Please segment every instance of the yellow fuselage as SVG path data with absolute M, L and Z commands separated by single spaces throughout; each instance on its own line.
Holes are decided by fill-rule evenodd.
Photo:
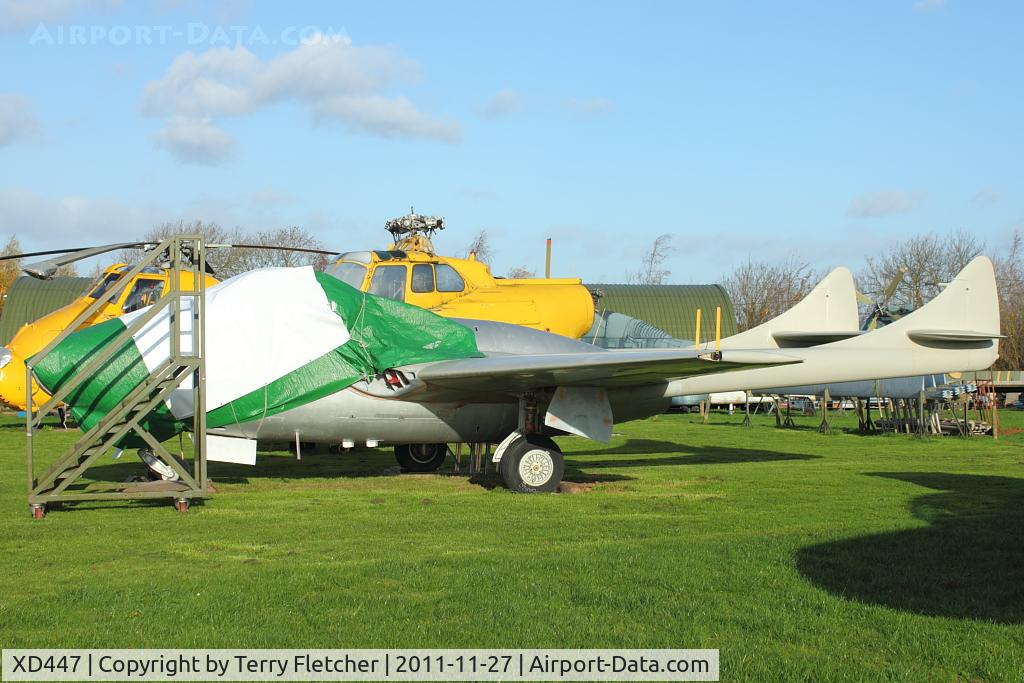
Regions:
M 416 305 L 447 317 L 476 319 L 512 323 L 573 338 L 581 338 L 592 326 L 594 314 L 593 297 L 578 278 L 546 278 L 512 279 L 494 278 L 486 264 L 472 258 L 462 259 L 441 256 L 421 251 L 392 251 L 349 252 L 328 267 L 327 272 L 361 290 Z
M 544 278 L 512 279 L 494 278 L 486 264 L 472 258 L 460 259 L 440 256 L 424 251 L 393 249 L 386 251 L 349 252 L 328 267 L 327 272 L 361 290 L 398 300 L 430 310 L 446 317 L 477 319 L 512 323 L 577 339 L 588 331 L 593 323 L 594 305 L 592 296 L 577 278 Z M 26 407 L 26 359 L 41 351 L 129 269 L 127 265 L 119 264 L 107 269 L 99 284 L 87 295 L 21 328 L 7 346 L 12 358 L 0 371 L 0 401 L 22 410 Z M 168 290 L 169 278 L 166 271 L 140 274 L 110 303 L 103 306 L 79 326 L 84 327 L 108 320 L 154 302 Z M 39 406 L 50 397 L 33 383 L 33 406 Z M 192 286 L 191 273 L 182 272 L 182 287 L 187 290 Z M 207 287 L 217 283 L 207 276 Z
M 7 346 L 12 357 L 0 371 L 0 401 L 19 410 L 26 409 L 26 371 L 25 360 L 39 352 L 68 327 L 104 292 L 116 283 L 130 268 L 124 264 L 116 264 L 105 271 L 101 279 L 88 294 L 59 309 L 21 327 Z M 166 292 L 169 286 L 169 276 L 166 271 L 141 273 L 111 302 L 103 305 L 78 327 L 85 327 L 108 320 L 153 303 Z M 33 406 L 38 407 L 50 397 L 33 382 Z M 187 291 L 193 287 L 192 274 L 187 271 L 181 273 L 181 287 Z M 215 279 L 206 277 L 207 286 L 217 283 Z

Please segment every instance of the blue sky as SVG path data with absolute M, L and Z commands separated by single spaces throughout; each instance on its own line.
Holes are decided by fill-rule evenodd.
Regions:
M 490 231 L 497 273 L 521 264 L 542 271 L 545 236 L 554 238 L 554 274 L 620 282 L 657 235 L 670 232 L 676 249 L 667 263 L 675 283 L 715 281 L 742 260 L 783 258 L 792 251 L 819 267 L 860 265 L 864 256 L 915 232 L 969 230 L 996 248 L 1024 223 L 1021 162 L 1024 4 L 917 0 L 875 2 L 737 3 L 715 2 L 409 3 L 0 0 L 0 235 L 16 233 L 27 249 L 134 239 L 159 221 L 198 218 L 253 230 L 295 225 L 306 227 L 333 249 L 383 247 L 383 221 L 409 209 L 446 216 L 448 228 L 436 241 L 442 252 L 460 252 L 480 228 Z

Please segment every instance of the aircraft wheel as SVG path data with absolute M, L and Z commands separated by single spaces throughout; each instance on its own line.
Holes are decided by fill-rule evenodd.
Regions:
M 447 444 L 401 444 L 394 447 L 395 456 L 400 465 L 405 469 L 412 472 L 434 472 L 443 464 L 447 456 Z
M 564 460 L 561 452 L 550 438 L 531 436 L 516 442 L 503 454 L 499 464 L 502 477 L 507 488 L 515 492 L 530 493 L 556 492 L 564 473 Z

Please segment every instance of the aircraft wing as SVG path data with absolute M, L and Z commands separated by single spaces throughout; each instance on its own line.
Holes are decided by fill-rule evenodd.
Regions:
M 775 351 L 740 350 L 718 352 L 690 349 L 630 349 L 571 353 L 510 355 L 493 355 L 485 357 L 436 362 L 422 366 L 416 374 L 417 379 L 430 386 L 474 392 L 511 393 L 547 387 L 620 387 L 662 383 L 677 379 L 769 365 L 781 365 L 802 362 L 799 358 Z

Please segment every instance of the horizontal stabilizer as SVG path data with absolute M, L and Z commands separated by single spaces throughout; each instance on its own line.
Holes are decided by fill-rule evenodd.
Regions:
M 778 316 L 746 331 L 721 340 L 721 349 L 789 348 L 813 346 L 850 338 L 858 328 L 858 313 L 854 283 L 852 274 L 847 268 L 841 267 L 832 271 L 805 297 L 791 308 Z
M 772 331 L 772 338 L 781 343 L 809 345 L 817 345 L 829 343 L 859 336 L 866 332 L 862 330 L 838 330 L 834 331 Z
M 971 343 L 1006 338 L 997 332 L 982 332 L 969 330 L 917 329 L 906 332 L 909 338 L 916 342 Z

